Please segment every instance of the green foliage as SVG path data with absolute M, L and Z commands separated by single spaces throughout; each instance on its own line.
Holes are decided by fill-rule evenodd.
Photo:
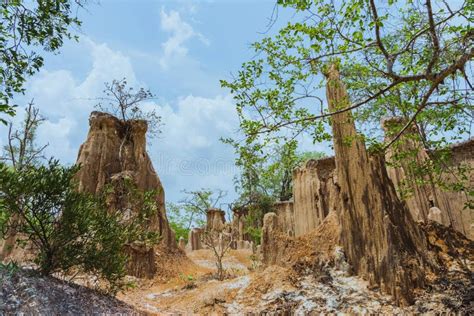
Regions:
M 10 103 L 10 99 L 17 93 L 23 93 L 26 79 L 38 71 L 44 65 L 43 57 L 39 55 L 36 49 L 38 47 L 50 52 L 55 52 L 63 45 L 64 39 L 76 38 L 70 33 L 69 28 L 75 26 L 80 26 L 80 21 L 74 16 L 75 6 L 82 6 L 83 1 L 61 0 L 47 0 L 35 1 L 12 0 L 0 2 L 0 50 L 0 114 L 15 115 L 15 106 Z M 5 119 L 0 117 L 0 122 L 6 123 Z
M 182 273 L 180 273 L 179 276 L 180 278 L 185 284 L 183 288 L 186 289 L 192 289 L 197 287 L 195 280 L 195 278 L 192 274 L 188 274 L 186 275 Z
M 7 211 L 6 207 L 1 199 L 0 200 L 0 239 L 4 239 L 8 229 L 8 223 L 10 219 L 10 212 Z
M 3 272 L 11 276 L 13 274 L 17 271 L 19 270 L 18 264 L 12 261 L 10 261 L 7 263 L 0 262 L 0 273 Z
M 453 3 L 448 1 L 414 0 L 380 2 L 371 0 L 365 1 L 355 0 L 343 1 L 321 0 L 279 0 L 279 4 L 294 11 L 294 18 L 273 36 L 265 38 L 253 44 L 256 59 L 245 62 L 232 81 L 221 80 L 221 85 L 233 93 L 240 120 L 240 127 L 246 141 L 234 145 L 238 146 L 238 154 L 252 166 L 273 147 L 288 143 L 304 136 L 310 137 L 315 142 L 330 140 L 329 125 L 332 114 L 328 110 L 327 103 L 322 98 L 327 65 L 337 63 L 351 97 L 351 107 L 338 109 L 342 111 L 352 110 L 363 139 L 373 151 L 382 152 L 396 143 L 402 133 L 414 125 L 425 149 L 432 151 L 442 150 L 451 142 L 468 137 L 472 123 L 472 87 L 471 83 L 474 33 L 472 27 L 474 7 L 470 1 Z M 385 116 L 399 116 L 406 122 L 396 130 L 391 138 L 385 140 L 379 123 Z M 244 174 L 248 170 L 243 163 Z
M 232 145 L 238 154 L 236 163 L 242 170 L 241 174 L 235 178 L 236 187 L 239 197 L 233 206 L 234 210 L 242 209 L 246 210 L 246 232 L 255 244 L 259 244 L 261 236 L 261 229 L 263 222 L 263 218 L 266 213 L 273 211 L 275 201 L 286 201 L 291 199 L 293 194 L 293 172 L 296 167 L 300 166 L 310 159 L 319 159 L 325 157 L 325 154 L 320 152 L 304 152 L 300 154 L 296 151 L 297 141 L 289 141 L 280 146 L 275 146 L 272 151 L 266 152 L 259 150 L 252 150 L 248 146 L 238 143 L 231 139 L 226 139 L 224 142 Z
M 35 262 L 43 274 L 48 275 L 59 271 L 69 273 L 77 270 L 97 276 L 108 281 L 108 291 L 115 292 L 125 286 L 122 282 L 125 272 L 125 265 L 127 258 L 122 252 L 123 246 L 130 238 L 128 226 L 120 223 L 116 214 L 108 212 L 104 198 L 96 198 L 90 195 L 77 192 L 73 183 L 73 179 L 78 167 L 61 167 L 57 161 L 51 160 L 46 166 L 28 166 L 20 170 L 11 170 L 3 164 L 0 165 L 0 200 L 2 207 L 2 211 L 20 217 L 15 227 L 21 242 L 28 242 L 33 246 L 35 255 Z
M 259 245 L 261 240 L 262 230 L 261 225 L 260 227 L 256 226 L 258 227 L 248 225 L 248 227 L 246 227 L 245 232 L 246 233 L 250 236 L 251 240 L 253 241 L 255 245 Z M 252 222 L 250 219 L 248 222 Z
M 171 203 L 167 203 L 167 213 L 169 222 L 171 227 L 175 233 L 176 241 L 179 241 L 180 237 L 182 237 L 186 240 L 188 239 L 188 235 L 190 230 L 189 225 L 189 217 L 188 219 L 189 214 L 181 214 L 180 208 L 178 205 Z
M 47 146 L 48 145 L 38 146 L 35 142 L 37 128 L 42 124 L 45 119 L 39 114 L 39 109 L 35 108 L 32 100 L 25 109 L 25 115 L 22 123 L 19 128 L 15 129 L 12 122 L 9 123 L 8 130 L 7 144 L 3 147 L 3 151 L 0 155 L 0 161 L 8 162 L 12 168 L 19 170 L 28 165 L 32 165 L 36 164 L 43 158 L 42 153 Z
M 241 169 L 241 174 L 235 179 L 236 189 L 239 193 L 239 200 L 236 204 L 248 204 L 253 203 L 254 197 L 267 196 L 273 198 L 274 201 L 286 201 L 292 198 L 292 179 L 294 169 L 310 159 L 319 159 L 325 157 L 325 154 L 320 152 L 309 152 L 297 153 L 297 141 L 291 141 L 279 146 L 275 146 L 269 152 L 255 151 L 250 151 L 249 148 L 230 139 L 223 141 L 232 145 L 237 153 L 236 163 Z
M 184 280 L 185 281 L 194 281 L 195 279 L 193 275 L 191 274 L 186 275 L 182 273 L 179 274 L 180 279 Z
M 252 202 L 246 206 L 247 214 L 245 218 L 245 233 L 248 234 L 251 239 L 254 243 L 256 245 L 260 244 L 263 222 L 263 218 L 266 213 L 274 211 L 274 205 L 275 201 L 272 197 L 264 195 L 258 195 L 254 196 Z

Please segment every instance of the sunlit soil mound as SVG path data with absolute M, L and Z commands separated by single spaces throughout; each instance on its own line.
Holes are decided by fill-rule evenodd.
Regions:
M 194 264 L 188 258 L 184 252 L 178 248 L 170 250 L 163 245 L 155 246 L 155 263 L 157 267 L 157 271 L 155 276 L 152 280 L 152 282 L 160 281 L 165 282 L 175 277 L 181 273 L 184 273 L 187 268 Z

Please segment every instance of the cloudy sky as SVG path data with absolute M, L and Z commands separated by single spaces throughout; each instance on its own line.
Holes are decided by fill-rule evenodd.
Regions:
M 182 198 L 181 189 L 192 190 L 203 188 L 228 190 L 227 203 L 235 197 L 233 179 L 236 172 L 232 148 L 220 142 L 218 138 L 231 136 L 237 131 L 238 122 L 232 97 L 227 90 L 220 88 L 219 79 L 228 79 L 238 70 L 241 63 L 253 57 L 249 44 L 264 37 L 276 0 L 161 1 L 155 0 L 101 0 L 99 4 L 90 4 L 86 10 L 78 13 L 84 24 L 78 32 L 80 41 L 68 41 L 57 55 L 46 55 L 45 67 L 27 82 L 27 94 L 16 101 L 21 105 L 34 98 L 35 103 L 47 120 L 38 132 L 38 143 L 49 143 L 47 154 L 58 158 L 65 163 L 71 164 L 75 162 L 79 146 L 86 138 L 88 127 L 88 117 L 97 102 L 92 100 L 101 95 L 105 82 L 126 77 L 131 85 L 149 88 L 159 97 L 148 106 L 155 106 L 164 123 L 160 138 L 150 140 L 148 150 L 157 171 L 164 185 L 168 201 L 177 201 Z M 280 22 L 285 22 L 284 15 L 290 13 L 280 12 Z M 1 131 L 0 142 L 5 142 L 5 133 Z M 265 35 L 277 30 L 278 24 Z

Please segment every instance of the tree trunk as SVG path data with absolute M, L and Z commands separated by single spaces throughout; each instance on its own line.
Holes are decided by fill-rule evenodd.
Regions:
M 221 257 L 217 257 L 216 265 L 217 265 L 218 274 L 218 278 L 221 282 L 224 278 L 224 273 L 223 268 L 222 259 Z

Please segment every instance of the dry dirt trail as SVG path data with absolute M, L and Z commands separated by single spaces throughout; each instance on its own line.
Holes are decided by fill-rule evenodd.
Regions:
M 225 303 L 230 302 L 239 291 L 246 288 L 250 282 L 250 271 L 252 264 L 250 250 L 231 250 L 224 259 L 224 267 L 229 275 L 228 279 L 221 281 L 216 280 L 212 277 L 216 270 L 214 258 L 211 250 L 204 249 L 186 253 L 189 259 L 176 264 L 179 276 L 163 281 L 157 280 L 143 281 L 137 288 L 120 295 L 118 298 L 133 305 L 139 310 L 156 315 L 183 314 L 201 314 L 225 312 L 227 308 Z

